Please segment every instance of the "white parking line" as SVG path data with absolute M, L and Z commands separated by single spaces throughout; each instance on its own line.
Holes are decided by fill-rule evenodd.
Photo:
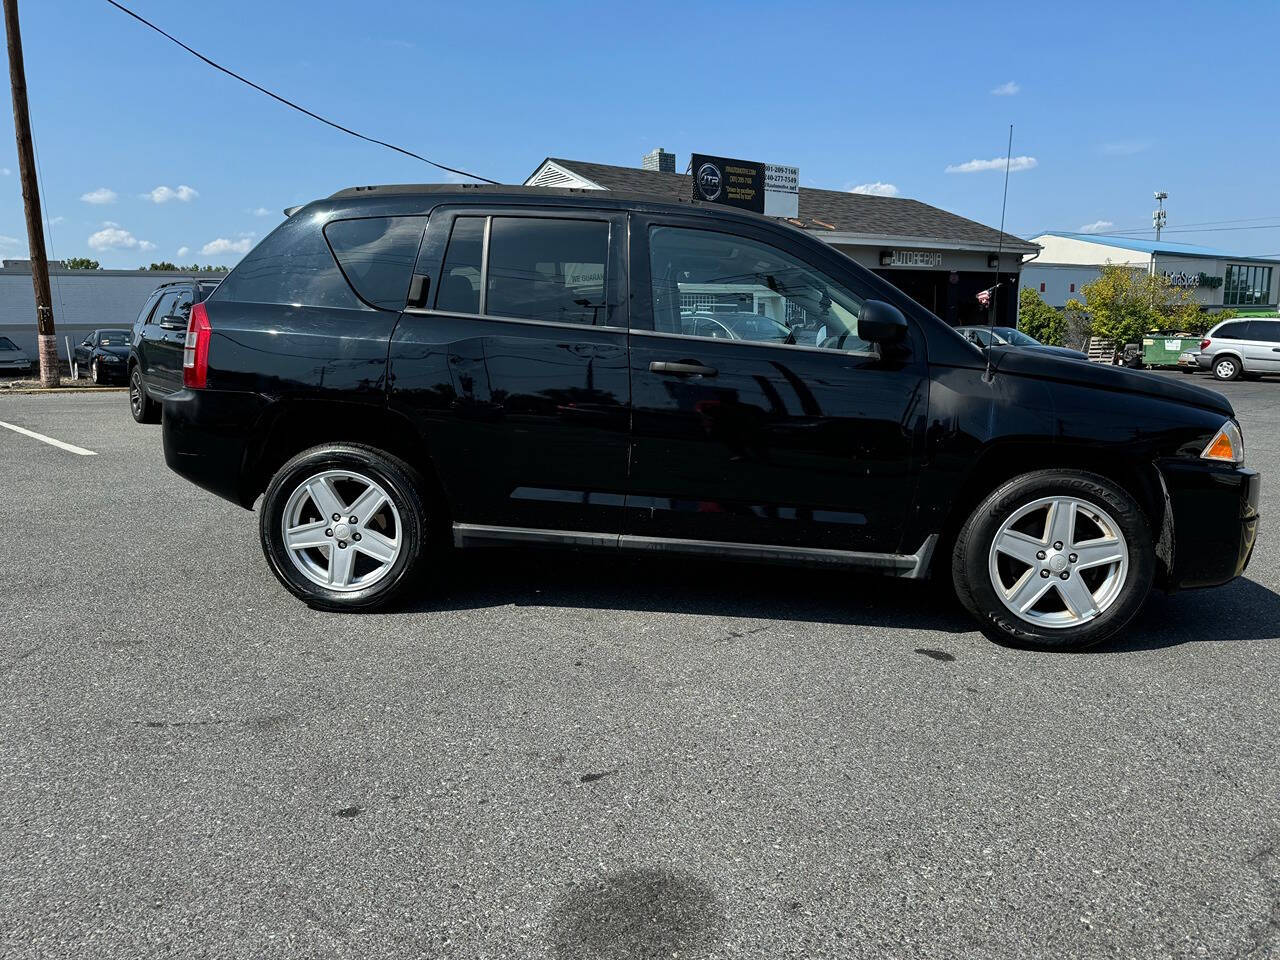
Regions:
M 21 434 L 38 440 L 74 454 L 85 456 L 95 456 L 96 452 L 58 440 L 0 420 L 0 426 Z

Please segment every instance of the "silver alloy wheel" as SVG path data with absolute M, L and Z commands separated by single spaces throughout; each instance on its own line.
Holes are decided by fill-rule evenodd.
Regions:
M 1063 629 L 1078 626 L 1096 618 L 1113 605 L 1123 590 L 1129 567 L 1129 554 L 1123 532 L 1110 515 L 1094 504 L 1069 496 L 1042 497 L 1017 509 L 998 528 L 989 552 L 989 575 L 996 594 L 1013 614 L 1037 627 Z
M 1235 374 L 1235 361 L 1224 359 L 1216 365 L 1215 371 L 1219 378 L 1224 379 L 1229 379 Z
M 130 375 L 130 402 L 135 417 L 141 417 L 143 403 L 141 378 L 139 373 L 136 368 Z
M 91 365 L 91 381 L 96 385 L 100 383 L 98 362 L 97 358 L 94 358 Z
M 282 543 L 293 565 L 314 584 L 329 590 L 348 592 L 365 589 L 386 575 L 399 556 L 403 541 L 400 516 L 392 499 L 382 486 L 367 476 L 348 470 L 328 470 L 311 476 L 296 487 L 286 503 L 282 516 Z

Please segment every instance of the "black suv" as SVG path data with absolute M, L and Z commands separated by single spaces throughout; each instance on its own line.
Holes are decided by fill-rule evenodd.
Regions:
M 216 286 L 218 281 L 190 279 L 161 284 L 148 298 L 133 326 L 128 345 L 126 377 L 129 385 L 130 407 L 134 419 L 140 423 L 157 423 L 161 416 L 160 402 L 167 396 L 183 387 L 182 358 L 187 329 L 193 304 L 205 300 Z
M 191 314 L 184 361 L 185 388 L 164 401 L 164 448 L 171 468 L 246 508 L 261 494 L 260 537 L 271 568 L 287 589 L 314 606 L 341 611 L 381 604 L 439 565 L 448 545 L 537 544 L 859 568 L 901 578 L 951 577 L 962 601 L 993 638 L 1046 647 L 1078 647 L 1112 634 L 1134 617 L 1153 583 L 1168 589 L 1219 584 L 1240 574 L 1251 556 L 1258 520 L 1259 474 L 1244 468 L 1241 432 L 1225 397 L 1183 382 L 1012 348 L 979 349 L 918 304 L 828 245 L 774 220 L 695 203 L 663 204 L 601 192 L 500 187 L 386 186 L 348 189 L 292 212 Z

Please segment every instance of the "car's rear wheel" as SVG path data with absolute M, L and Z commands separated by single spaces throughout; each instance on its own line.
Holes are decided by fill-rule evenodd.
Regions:
M 1154 572 L 1154 549 L 1150 522 L 1132 496 L 1107 478 L 1077 470 L 1046 470 L 1025 474 L 1005 483 L 983 500 L 968 518 L 957 539 L 952 572 L 959 599 L 995 641 L 1047 649 L 1079 649 L 1102 641 L 1124 628 L 1139 611 L 1149 591 Z
M 1215 379 L 1225 381 L 1237 379 L 1242 371 L 1242 366 L 1236 358 L 1228 356 L 1215 358 L 1213 366 L 1213 372 Z
M 129 380 L 129 396 L 131 413 L 137 423 L 157 423 L 160 419 L 160 409 L 158 404 L 148 396 L 144 385 L 139 367 L 135 364 L 130 371 Z
M 410 582 L 426 542 L 429 516 L 422 477 L 404 461 L 381 451 L 358 444 L 325 444 L 296 455 L 277 472 L 266 491 L 260 513 L 260 536 L 264 552 L 275 575 L 288 590 L 315 608 L 330 610 L 367 610 L 388 602 Z

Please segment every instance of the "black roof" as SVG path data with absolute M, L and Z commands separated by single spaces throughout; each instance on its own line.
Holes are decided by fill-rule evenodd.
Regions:
M 912 199 L 869 195 L 840 191 L 799 187 L 798 218 L 787 221 L 798 227 L 814 232 L 849 233 L 978 244 L 985 248 L 1000 245 L 999 230 Z M 687 202 L 692 196 L 692 178 L 688 175 L 556 158 L 546 159 L 610 191 L 622 191 L 668 202 Z M 1021 252 L 1034 252 L 1039 247 L 1006 233 L 1002 242 L 1005 248 Z

